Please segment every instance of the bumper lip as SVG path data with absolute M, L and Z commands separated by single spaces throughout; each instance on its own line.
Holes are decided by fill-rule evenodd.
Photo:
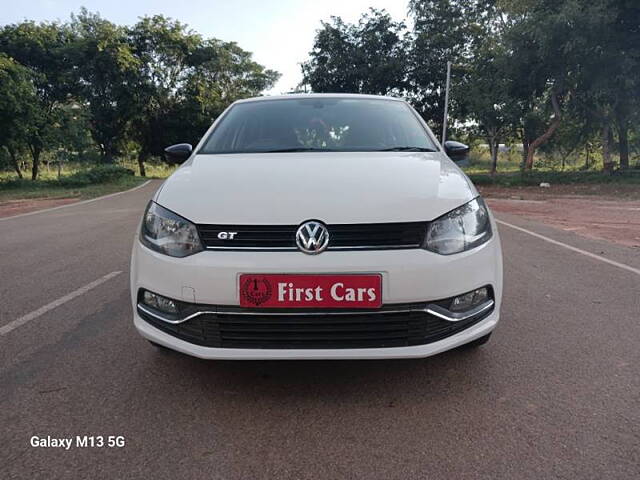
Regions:
M 455 313 L 435 304 L 428 303 L 422 308 L 407 308 L 389 309 L 373 311 L 359 311 L 347 310 L 343 311 L 305 312 L 298 311 L 292 312 L 271 312 L 261 311 L 257 312 L 247 311 L 202 310 L 178 319 L 171 319 L 160 315 L 139 302 L 136 307 L 144 313 L 164 322 L 171 324 L 180 324 L 197 317 L 201 315 L 222 313 L 226 315 L 254 315 L 267 316 L 271 315 L 278 316 L 327 316 L 338 315 L 342 316 L 347 315 L 372 315 L 421 312 L 430 314 L 446 321 L 453 322 L 463 321 L 479 315 L 495 306 L 495 301 L 491 299 L 466 312 Z
M 400 347 L 337 349 L 258 349 L 206 347 L 190 343 L 168 334 L 156 328 L 145 321 L 135 312 L 134 317 L 134 324 L 140 335 L 146 339 L 182 353 L 202 359 L 211 360 L 347 360 L 370 359 L 398 359 L 425 358 L 458 347 L 490 333 L 496 326 L 499 320 L 499 311 L 496 309 L 484 319 L 476 324 L 449 337 L 429 344 L 412 346 Z

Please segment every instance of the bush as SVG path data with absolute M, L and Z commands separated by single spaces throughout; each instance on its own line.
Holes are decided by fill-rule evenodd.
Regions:
M 55 187 L 77 188 L 92 185 L 111 182 L 127 176 L 133 176 L 135 171 L 118 165 L 100 165 L 85 171 L 80 171 L 58 179 L 48 179 L 33 181 L 26 179 L 22 179 L 0 180 L 0 190 L 5 190 L 26 189 L 30 190 Z
M 16 179 L 0 180 L 0 190 L 8 190 L 27 189 L 32 187 L 33 183 L 36 183 L 25 178 L 21 179 L 15 178 Z
M 116 180 L 125 176 L 134 175 L 134 171 L 117 165 L 104 165 L 100 166 L 94 167 L 89 170 L 75 173 L 59 180 L 50 180 L 51 184 L 66 187 L 80 187 L 95 184 L 105 183 Z

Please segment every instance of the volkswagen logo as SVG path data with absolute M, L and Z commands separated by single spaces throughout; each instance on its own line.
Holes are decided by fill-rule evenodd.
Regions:
M 301 251 L 307 254 L 313 255 L 321 253 L 327 248 L 329 241 L 329 233 L 326 226 L 320 222 L 316 221 L 307 221 L 300 225 L 296 233 L 296 244 Z

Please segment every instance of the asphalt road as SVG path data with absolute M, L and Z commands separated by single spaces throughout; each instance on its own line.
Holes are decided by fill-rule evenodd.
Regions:
M 134 191 L 86 204 L 0 221 L 0 478 L 139 478 L 170 479 L 337 478 L 394 479 L 432 478 L 585 479 L 640 478 L 640 274 L 598 260 L 503 225 L 500 229 L 504 248 L 506 282 L 501 323 L 488 345 L 474 351 L 455 351 L 421 360 L 326 362 L 208 362 L 176 354 L 162 354 L 137 335 L 132 324 L 128 290 L 128 261 L 133 234 L 144 206 L 158 183 Z M 639 270 L 640 251 L 585 239 L 513 217 L 501 216 L 502 220 Z M 31 436 L 69 437 L 78 435 L 124 436 L 126 444 L 120 448 L 43 448 L 30 446 Z M 85 291 L 79 289 L 99 279 L 103 282 Z

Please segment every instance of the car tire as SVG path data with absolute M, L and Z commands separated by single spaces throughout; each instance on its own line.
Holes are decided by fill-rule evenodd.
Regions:
M 461 346 L 462 349 L 473 349 L 483 345 L 487 343 L 489 340 L 491 336 L 492 332 L 489 333 L 473 341 L 468 343 Z

